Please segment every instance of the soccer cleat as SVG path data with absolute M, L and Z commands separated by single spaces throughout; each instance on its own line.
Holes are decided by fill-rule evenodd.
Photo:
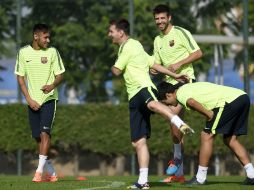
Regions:
M 57 182 L 58 181 L 58 177 L 56 176 L 51 175 L 53 176 L 48 176 L 45 180 L 45 182 Z
M 166 169 L 166 174 L 171 176 L 172 175 L 173 175 L 177 172 L 180 167 L 182 163 L 182 159 L 174 158 L 174 159 L 169 161 L 167 171 Z
M 43 181 L 46 182 L 57 182 L 58 180 L 58 176 L 56 175 L 51 175 L 50 173 L 46 172 L 43 177 Z
M 254 178 L 250 178 L 246 177 L 246 179 L 241 183 L 244 185 L 254 185 Z
M 160 182 L 166 183 L 170 183 L 175 182 L 184 183 L 185 181 L 185 177 L 183 176 L 177 176 L 173 175 L 171 176 L 170 176 L 164 179 L 160 180 Z
M 206 180 L 202 183 L 198 182 L 197 178 L 196 177 L 195 175 L 193 178 L 188 181 L 187 181 L 183 184 L 188 185 L 203 185 L 207 184 L 207 180 Z
M 179 129 L 184 135 L 189 134 L 194 134 L 195 132 L 191 127 L 186 124 L 183 124 Z
M 33 179 L 31 180 L 34 182 L 43 182 L 42 177 L 42 173 L 38 172 L 37 171 L 34 175 Z
M 127 189 L 150 189 L 149 183 L 147 182 L 143 184 L 140 184 L 136 182 L 137 183 L 135 183 L 132 185 L 127 187 Z

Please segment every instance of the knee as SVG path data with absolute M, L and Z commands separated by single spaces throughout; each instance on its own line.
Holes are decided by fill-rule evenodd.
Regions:
M 132 145 L 135 149 L 137 145 L 137 143 L 136 142 L 132 142 Z
M 136 141 L 133 141 L 132 144 L 132 146 L 136 149 L 140 148 L 145 145 L 146 145 L 146 139 L 144 138 L 142 138 Z
M 230 147 L 237 142 L 237 139 L 232 137 L 227 137 L 229 138 L 224 138 L 223 141 L 226 146 Z
M 45 140 L 49 141 L 50 139 L 50 135 L 46 132 L 41 132 L 40 137 L 40 138 L 42 141 Z
M 158 102 L 154 101 L 152 101 L 148 103 L 147 106 L 150 110 L 154 111 L 158 108 L 157 107 Z

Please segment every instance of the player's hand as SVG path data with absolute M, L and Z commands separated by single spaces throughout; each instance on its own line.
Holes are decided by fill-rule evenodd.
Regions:
M 150 68 L 150 73 L 153 75 L 157 75 L 158 73 L 158 71 L 152 68 Z
M 168 68 L 169 70 L 175 73 L 177 72 L 177 70 L 182 66 L 177 63 L 174 64 L 170 65 Z
M 31 99 L 28 99 L 27 102 L 30 108 L 34 110 L 35 111 L 39 110 L 41 106 L 35 101 Z
M 190 78 L 189 77 L 188 75 L 184 74 L 175 74 L 175 78 L 178 82 L 189 83 Z
M 52 84 L 50 85 L 45 85 L 40 89 L 42 90 L 44 94 L 48 94 L 49 93 L 54 89 L 54 85 Z
M 195 132 L 191 127 L 186 124 L 183 124 L 179 129 L 184 135 L 189 134 L 194 134 Z
M 207 116 L 207 121 L 211 121 L 212 120 L 214 116 L 214 112 L 211 110 L 209 110 L 209 114 Z

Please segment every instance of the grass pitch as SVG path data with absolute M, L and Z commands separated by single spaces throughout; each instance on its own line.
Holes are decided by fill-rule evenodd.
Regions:
M 12 176 L 0 175 L 0 189 L 3 190 L 99 190 L 103 189 L 107 190 L 126 190 L 128 186 L 137 180 L 137 176 L 118 176 L 110 177 L 112 176 L 98 177 L 87 177 L 87 180 L 83 181 L 80 181 L 73 177 L 67 177 L 59 179 L 59 181 L 55 183 L 32 183 L 32 176 Z M 157 182 L 164 177 L 156 176 L 149 176 L 150 184 L 150 189 L 157 190 L 167 190 L 165 189 L 176 190 L 183 189 L 187 190 L 194 189 L 217 190 L 253 190 L 254 186 L 249 186 L 241 185 L 241 183 L 246 177 L 240 176 L 221 176 L 217 177 L 213 176 L 208 176 L 208 184 L 201 186 L 188 186 L 177 183 L 172 183 L 168 184 Z M 186 179 L 190 179 L 189 175 Z

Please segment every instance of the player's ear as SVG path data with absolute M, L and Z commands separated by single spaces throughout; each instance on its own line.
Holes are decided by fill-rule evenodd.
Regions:
M 122 30 L 120 30 L 120 33 L 121 37 L 126 33 Z
M 166 93 L 165 96 L 167 100 L 170 96 L 170 93 Z
M 33 35 L 35 40 L 37 40 L 39 37 L 38 33 L 34 33 Z
M 168 20 L 170 24 L 171 21 L 171 17 L 172 19 L 171 15 L 168 15 Z

